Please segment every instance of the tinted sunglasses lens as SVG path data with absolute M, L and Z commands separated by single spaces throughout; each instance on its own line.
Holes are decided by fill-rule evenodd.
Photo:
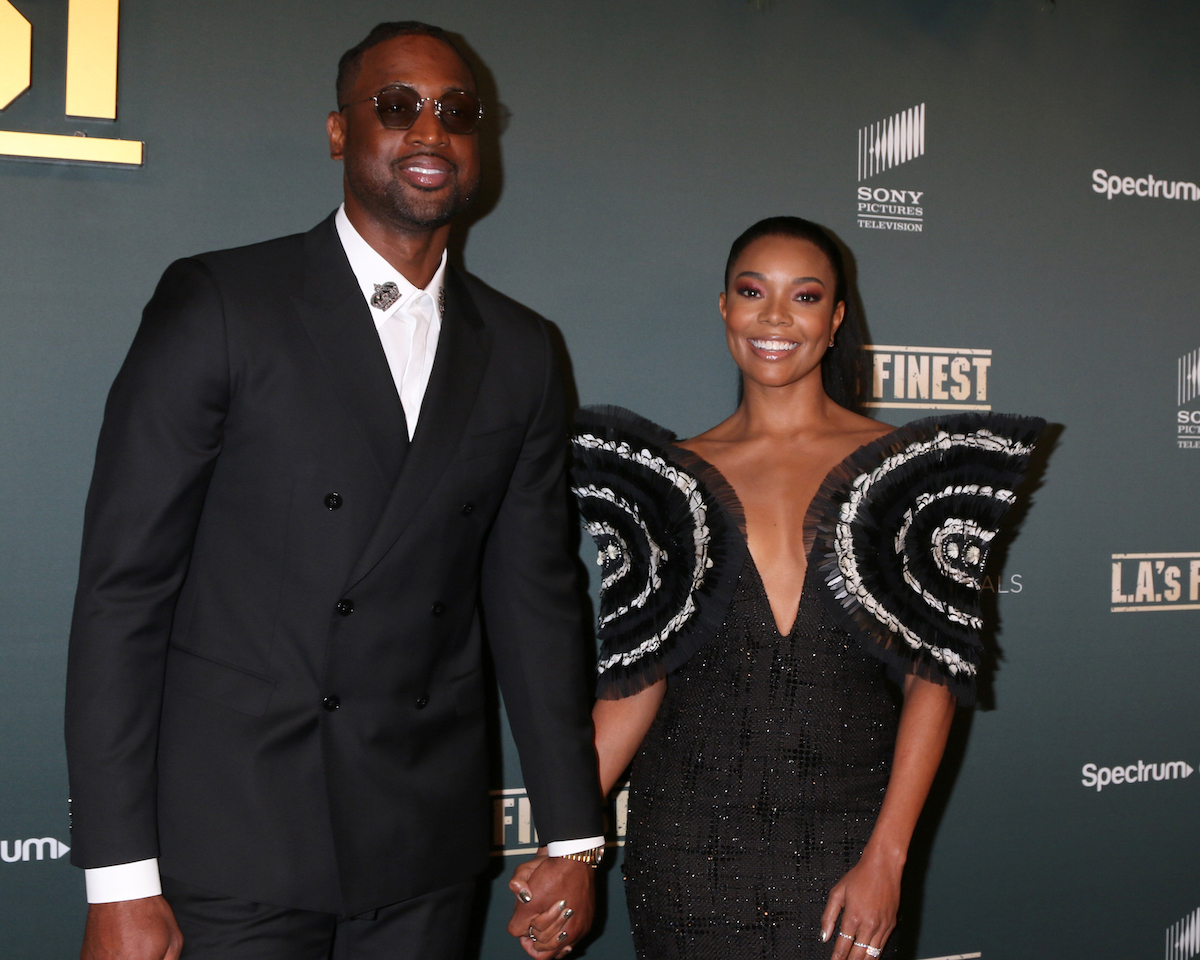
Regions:
M 390 88 L 379 93 L 376 98 L 376 111 L 384 126 L 393 129 L 408 129 L 414 124 L 420 109 L 420 99 L 416 92 L 409 88 Z
M 469 134 L 475 129 L 481 117 L 482 109 L 480 101 L 474 96 L 465 92 L 450 92 L 440 98 L 440 119 L 447 132 L 454 134 Z

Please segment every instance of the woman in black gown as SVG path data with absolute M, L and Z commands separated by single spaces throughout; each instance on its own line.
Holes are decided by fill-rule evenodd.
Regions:
M 611 791 L 632 760 L 625 887 L 639 958 L 815 957 L 857 960 L 889 954 L 909 841 L 943 753 L 957 700 L 970 700 L 978 653 L 978 585 L 991 527 L 1012 499 L 1001 483 L 968 483 L 980 457 L 1015 483 L 1032 443 L 995 439 L 995 422 L 948 426 L 930 421 L 897 431 L 850 411 L 859 338 L 848 322 L 842 257 L 821 227 L 795 218 L 774 218 L 751 227 L 732 247 L 720 306 L 729 347 L 743 375 L 744 398 L 730 419 L 681 444 L 645 420 L 584 412 L 576 439 L 576 492 L 603 565 L 600 697 L 594 712 L 602 786 Z M 653 517 L 671 514 L 668 498 L 691 503 L 697 557 L 688 600 L 655 610 L 673 561 L 692 563 L 655 532 Z M 593 454 L 621 460 L 608 482 L 588 470 Z M 903 531 L 903 499 L 921 485 L 935 492 L 909 512 Z M 629 472 L 667 480 L 658 493 Z M 887 513 L 859 523 L 851 514 L 878 508 Z M 645 533 L 649 561 L 629 542 Z

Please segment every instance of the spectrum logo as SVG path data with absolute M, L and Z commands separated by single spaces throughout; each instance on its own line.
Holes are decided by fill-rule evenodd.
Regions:
M 858 130 L 857 180 L 861 182 L 923 156 L 925 152 L 925 104 L 921 103 Z M 925 210 L 922 201 L 925 191 L 921 190 L 860 186 L 856 189 L 856 205 L 857 223 L 860 228 L 916 233 L 923 232 Z
M 1149 612 L 1165 610 L 1200 610 L 1200 552 L 1182 553 L 1155 553 L 1113 554 L 1111 573 L 1111 612 Z
M 0 861 L 6 863 L 27 862 L 34 859 L 39 860 L 47 859 L 54 860 L 61 858 L 70 850 L 69 846 L 51 837 L 46 837 L 12 841 L 4 840 L 0 840 Z
M 867 345 L 863 348 L 869 356 L 872 370 L 870 399 L 863 403 L 868 408 L 992 410 L 988 399 L 989 381 L 992 353 L 991 349 L 948 348 L 884 345 Z
M 1186 779 L 1194 773 L 1194 768 L 1184 761 L 1176 761 L 1146 764 L 1141 760 L 1125 766 L 1099 767 L 1093 763 L 1085 764 L 1082 768 L 1082 786 L 1089 788 L 1094 787 L 1098 793 L 1109 784 L 1129 784 L 1156 781 Z
M 1092 174 L 1092 190 L 1098 194 L 1105 195 L 1109 201 L 1118 195 L 1195 201 L 1200 200 L 1200 190 L 1194 182 L 1161 180 L 1151 175 L 1136 178 L 1127 176 L 1109 175 L 1104 169 L 1095 169 Z

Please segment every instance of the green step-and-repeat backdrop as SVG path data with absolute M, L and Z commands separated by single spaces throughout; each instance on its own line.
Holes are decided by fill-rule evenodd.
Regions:
M 308 229 L 340 202 L 340 167 L 328 159 L 324 129 L 338 56 L 379 20 L 421 18 L 466 37 L 495 110 L 485 138 L 491 176 L 483 205 L 454 248 L 468 269 L 555 322 L 564 337 L 578 401 L 627 405 L 687 436 L 723 419 L 735 401 L 736 382 L 715 305 L 729 242 L 765 215 L 798 214 L 826 224 L 848 248 L 868 329 L 873 413 L 895 425 L 939 409 L 986 409 L 1043 415 L 1053 424 L 1021 524 L 1010 533 L 986 586 L 994 628 L 981 708 L 961 717 L 908 863 L 905 957 L 1184 959 L 1200 954 L 1200 508 L 1200 6 L 1188 0 L 760 0 L 422 0 L 415 2 L 292 0 L 125 0 L 119 6 L 99 0 L 0 0 L 0 659 L 0 957 L 51 960 L 77 955 L 84 911 L 82 873 L 71 866 L 61 722 L 66 643 L 86 488 L 105 395 L 159 274 L 176 257 Z M 494 791 L 495 880 L 479 949 L 487 959 L 520 956 L 503 929 L 510 907 L 507 873 L 536 843 L 536 824 L 506 730 Z M 607 864 L 592 958 L 632 958 L 617 848 Z M 624 831 L 622 796 L 611 813 L 614 844 Z

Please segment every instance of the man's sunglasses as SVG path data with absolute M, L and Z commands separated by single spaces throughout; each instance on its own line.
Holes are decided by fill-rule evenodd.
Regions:
M 372 97 L 340 105 L 339 111 L 343 111 L 349 106 L 373 100 L 376 113 L 384 127 L 397 130 L 409 130 L 416 121 L 426 103 L 432 103 L 435 115 L 448 133 L 455 135 L 465 135 L 473 133 L 483 116 L 483 105 L 475 95 L 465 91 L 450 91 L 437 98 L 431 97 L 421 98 L 416 90 L 408 86 L 394 85 L 385 88 Z

